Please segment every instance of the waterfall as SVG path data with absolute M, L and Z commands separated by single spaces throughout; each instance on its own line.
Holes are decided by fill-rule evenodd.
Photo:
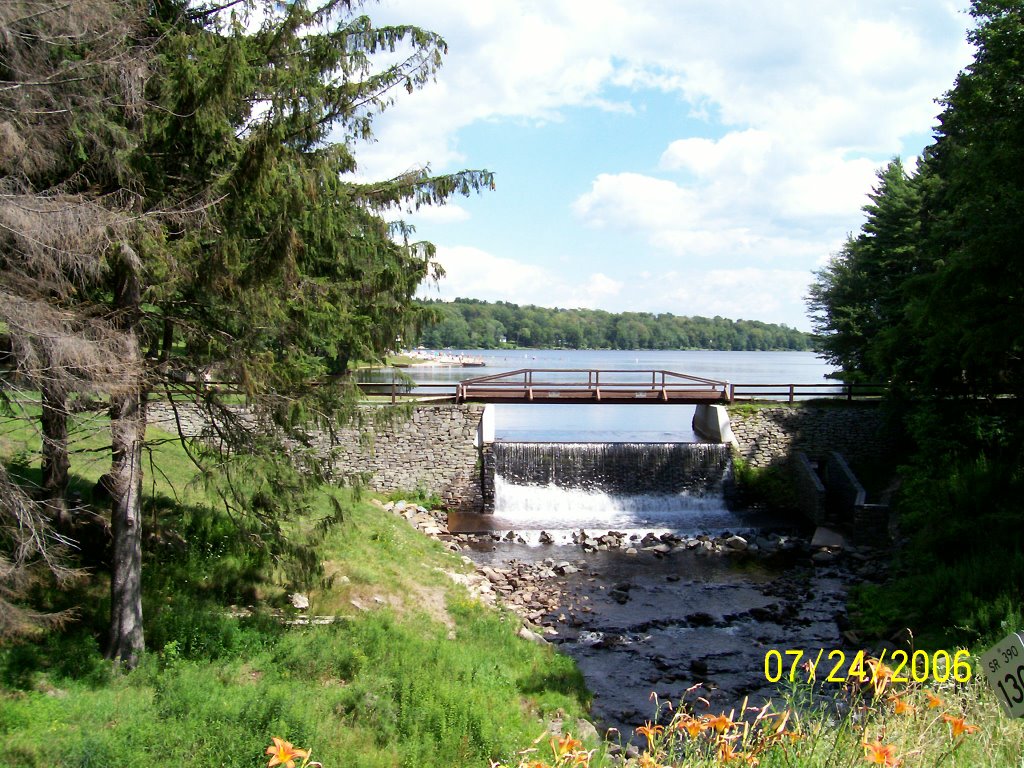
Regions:
M 729 453 L 726 445 L 702 443 L 498 443 L 493 444 L 496 476 L 514 485 L 555 486 L 566 489 L 596 490 L 611 494 L 689 493 L 697 495 L 720 492 L 722 481 L 729 467 Z
M 496 528 L 523 531 L 597 529 L 692 531 L 726 528 L 735 523 L 735 517 L 726 509 L 722 488 L 732 468 L 727 445 L 700 443 L 531 443 L 497 442 L 493 446 Z

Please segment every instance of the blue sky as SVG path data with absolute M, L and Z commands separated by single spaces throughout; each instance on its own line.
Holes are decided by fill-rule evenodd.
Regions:
M 564 307 L 581 307 L 756 319 L 809 329 L 803 298 L 814 273 L 858 226 L 878 169 L 896 154 L 910 162 L 930 141 L 940 98 L 972 56 L 964 35 L 970 24 L 965 2 L 877 0 L 764 2 L 760 0 L 383 0 L 364 9 L 378 23 L 413 23 L 444 36 L 450 49 L 436 81 L 409 97 L 404 94 L 376 121 L 376 142 L 358 149 L 361 176 L 377 179 L 427 164 L 438 173 L 482 167 L 496 172 L 497 190 L 405 217 L 434 245 L 447 276 L 420 293 L 449 300 L 457 296 Z

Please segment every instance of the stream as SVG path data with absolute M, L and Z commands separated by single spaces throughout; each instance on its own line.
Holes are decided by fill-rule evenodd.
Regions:
M 533 624 L 543 629 L 547 640 L 576 660 L 593 695 L 591 716 L 600 730 L 615 728 L 625 741 L 633 738 L 634 728 L 655 717 L 657 701 L 677 704 L 685 698 L 698 714 L 738 711 L 746 698 L 754 707 L 781 696 L 778 686 L 766 680 L 765 655 L 769 650 L 802 650 L 813 658 L 819 650 L 850 649 L 843 639 L 848 585 L 878 573 L 879 564 L 873 551 L 848 546 L 840 556 L 811 550 L 812 527 L 767 511 L 732 510 L 724 497 L 730 474 L 727 460 L 714 458 L 716 446 L 694 444 L 686 449 L 694 458 L 680 460 L 678 446 L 578 444 L 504 447 L 500 465 L 494 515 L 448 515 L 449 530 L 460 535 L 463 550 L 484 572 L 518 572 L 515 578 L 497 582 L 499 593 L 537 595 Z M 660 460 L 675 467 L 686 464 L 685 476 L 661 471 Z M 643 475 L 646 492 L 638 491 L 631 479 Z M 542 571 L 540 580 L 521 574 Z

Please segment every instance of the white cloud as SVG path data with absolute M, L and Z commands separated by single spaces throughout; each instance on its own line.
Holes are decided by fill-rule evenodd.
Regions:
M 756 262 L 765 263 L 803 261 L 831 248 L 841 232 L 829 230 L 814 237 L 796 237 L 774 222 L 803 194 L 805 203 L 815 214 L 832 212 L 827 200 L 815 200 L 814 182 L 823 183 L 819 177 L 809 176 L 802 187 L 788 192 L 789 197 L 780 197 L 781 191 L 754 184 L 754 195 L 744 195 L 744 188 L 752 185 L 731 175 L 720 178 L 710 185 L 682 186 L 675 182 L 629 173 L 615 175 L 603 174 L 594 180 L 590 190 L 575 201 L 572 209 L 586 223 L 595 227 L 618 229 L 641 239 L 658 252 L 686 260 L 688 266 L 717 263 Z
M 561 189 L 569 178 L 577 190 L 572 220 L 537 220 L 537 228 L 585 225 L 634 237 L 639 245 L 631 269 L 661 276 L 667 267 L 688 270 L 686 285 L 668 293 L 657 280 L 617 275 L 605 262 L 572 277 L 559 271 L 559 254 L 530 253 L 545 268 L 490 253 L 502 231 L 488 230 L 485 240 L 457 247 L 437 241 L 450 275 L 441 285 L 441 294 L 549 304 L 656 310 L 657 304 L 692 303 L 704 314 L 769 317 L 804 327 L 802 297 L 813 270 L 857 225 L 877 168 L 894 154 L 914 155 L 940 108 L 936 102 L 971 56 L 963 34 L 970 21 L 955 0 L 853 0 L 840 4 L 793 0 L 757 4 L 744 0 L 634 0 L 487 0 L 384 0 L 367 10 L 378 23 L 413 23 L 442 33 L 450 47 L 436 83 L 399 100 L 375 124 L 379 142 L 357 149 L 363 174 L 378 179 L 430 162 L 439 173 L 459 167 L 492 167 L 502 155 L 460 145 L 459 130 L 486 121 L 511 142 L 515 127 L 577 119 L 579 106 L 596 120 L 605 112 L 644 116 L 644 100 L 655 91 L 677 99 L 679 121 L 675 134 L 633 165 L 621 164 L 614 150 L 599 143 L 587 149 L 605 162 L 578 179 L 571 165 L 528 168 L 532 194 L 547 201 L 545 215 L 561 207 L 543 197 L 546 174 L 558 174 Z M 465 220 L 462 208 L 448 207 L 421 214 L 423 222 Z
M 534 301 L 530 297 L 537 286 L 550 283 L 555 277 L 544 268 L 497 256 L 479 248 L 464 246 L 448 247 L 439 245 L 435 257 L 447 273 L 437 286 L 427 286 L 419 292 L 426 297 L 438 297 L 449 300 L 458 297 L 529 302 Z
M 423 206 L 415 211 L 413 215 L 405 217 L 415 225 L 422 223 L 454 223 L 468 221 L 471 217 L 470 213 L 464 207 L 451 203 L 440 205 L 431 205 Z
M 419 292 L 423 297 L 450 300 L 459 297 L 510 301 L 514 303 L 569 307 L 596 307 L 618 295 L 624 287 L 622 283 L 598 271 L 578 279 L 568 278 L 548 268 L 496 255 L 480 248 L 463 246 L 438 246 L 436 257 L 447 274 L 435 285 L 426 286 Z
M 741 132 L 731 132 L 719 140 L 703 138 L 688 138 L 673 141 L 662 155 L 659 166 L 668 170 L 687 170 L 699 177 L 710 177 L 726 173 L 753 176 L 764 171 L 774 140 L 772 135 L 766 131 L 751 129 Z
M 546 268 L 500 257 L 477 248 L 459 247 L 439 247 L 437 256 L 447 272 L 439 284 L 420 290 L 423 297 L 450 300 L 460 297 L 567 308 L 603 308 L 615 311 L 671 312 L 678 315 L 722 316 L 737 319 L 758 319 L 807 329 L 809 325 L 801 310 L 793 310 L 801 306 L 812 276 L 806 271 L 756 268 L 724 269 L 683 269 L 628 275 L 620 280 L 598 272 L 576 281 L 568 280 Z
M 785 323 L 792 326 L 806 328 L 808 324 L 802 314 L 793 316 L 792 306 L 802 306 L 810 280 L 808 273 L 802 271 L 743 268 L 711 270 L 681 277 L 661 296 L 661 301 L 669 301 L 678 307 L 677 314 L 711 316 L 718 315 L 735 319 L 755 319 Z
M 951 85 L 953 73 L 967 61 L 962 31 L 968 20 L 953 7 L 926 0 L 893 5 L 886 0 L 861 0 L 838 5 L 799 0 L 784 0 L 769 4 L 734 0 L 682 3 L 665 0 L 578 2 L 571 0 L 438 0 L 428 4 L 403 0 L 384 0 L 370 13 L 382 22 L 412 22 L 442 32 L 451 47 L 437 82 L 400 102 L 380 120 L 380 143 L 370 148 L 367 165 L 392 160 L 398 169 L 425 162 L 446 163 L 458 159 L 454 132 L 475 121 L 514 118 L 555 121 L 565 107 L 583 105 L 629 110 L 621 99 L 609 100 L 603 91 L 610 85 L 667 90 L 681 94 L 690 110 L 718 115 L 725 125 L 757 128 L 794 145 L 835 146 L 890 151 L 908 131 L 919 131 L 939 111 L 933 100 Z

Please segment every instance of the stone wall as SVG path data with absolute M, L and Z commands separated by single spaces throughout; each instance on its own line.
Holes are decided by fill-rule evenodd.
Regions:
M 398 419 L 391 424 L 360 431 L 354 428 L 337 429 L 337 441 L 332 444 L 326 434 L 312 434 L 313 441 L 336 477 L 350 479 L 358 476 L 368 488 L 380 492 L 421 490 L 438 495 L 450 509 L 479 512 L 483 504 L 481 495 L 479 453 L 475 443 L 483 406 L 476 404 L 432 404 L 414 406 L 409 419 Z M 213 437 L 210 418 L 195 405 L 180 405 L 176 416 L 186 437 Z M 149 404 L 149 423 L 176 432 L 174 411 L 167 402 L 154 401 Z
M 478 404 L 416 405 L 409 420 L 400 420 L 390 426 L 375 428 L 372 441 L 361 447 L 358 432 L 354 430 L 340 430 L 341 444 L 333 449 L 335 471 L 340 474 L 372 473 L 366 485 L 375 491 L 412 490 L 421 489 L 438 495 L 450 509 L 467 512 L 478 512 L 482 509 L 480 452 L 475 443 L 483 406 Z
M 851 406 L 832 405 L 824 406 L 769 406 L 752 409 L 745 407 L 730 407 L 730 423 L 739 455 L 754 467 L 762 467 L 787 461 L 796 452 L 803 451 L 813 458 L 822 458 L 832 451 L 838 451 L 853 462 L 891 451 L 895 442 L 882 409 L 871 405 L 856 404 Z

